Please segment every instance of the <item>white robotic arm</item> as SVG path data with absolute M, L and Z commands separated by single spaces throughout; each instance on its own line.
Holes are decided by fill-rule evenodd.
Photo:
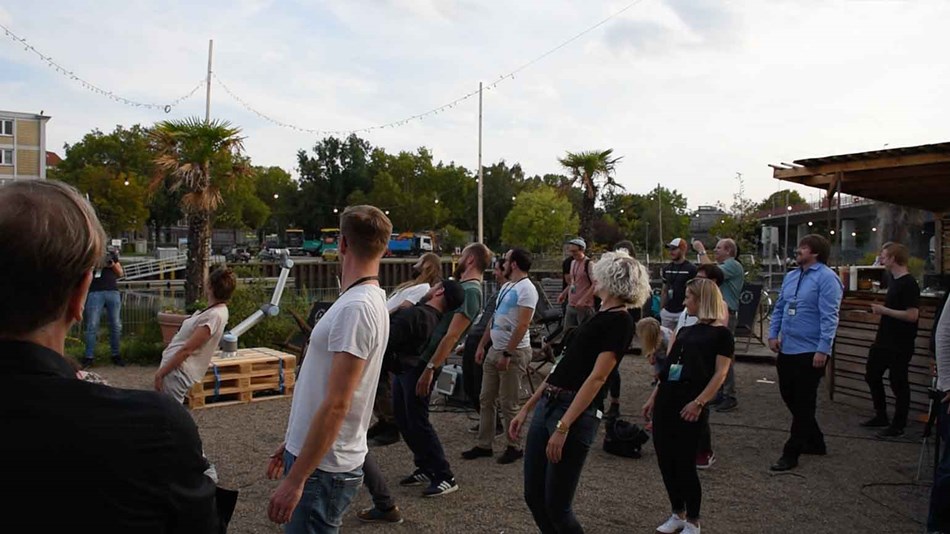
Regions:
M 231 357 L 237 352 L 238 338 L 244 333 L 268 317 L 276 317 L 280 312 L 279 303 L 287 281 L 293 262 L 286 254 L 282 254 L 280 260 L 281 271 L 271 301 L 264 304 L 256 311 L 222 336 L 220 347 L 223 353 L 222 357 Z

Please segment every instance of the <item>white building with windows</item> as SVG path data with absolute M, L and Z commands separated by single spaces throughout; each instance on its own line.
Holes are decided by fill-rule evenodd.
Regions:
M 46 146 L 46 123 L 51 117 L 39 114 L 6 111 L 0 110 L 0 185 L 8 181 L 16 179 L 45 179 L 47 169 Z

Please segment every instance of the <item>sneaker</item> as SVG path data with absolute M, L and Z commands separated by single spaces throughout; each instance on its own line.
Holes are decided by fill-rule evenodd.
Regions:
M 92 358 L 84 358 L 81 363 L 81 369 L 84 370 L 93 367 L 94 363 L 94 359 Z
M 904 435 L 904 429 L 891 426 L 889 426 L 881 431 L 877 433 L 877 437 L 882 438 L 894 438 L 899 437 Z
M 382 511 L 375 507 L 372 507 L 358 512 L 357 517 L 361 522 L 368 523 L 383 523 L 398 524 L 403 523 L 403 518 L 398 506 L 394 506 L 390 511 Z
M 476 446 L 471 449 L 463 452 L 462 452 L 461 456 L 463 459 L 470 460 L 476 459 L 482 457 L 489 457 L 493 456 L 493 450 Z
M 701 452 L 696 455 L 696 468 L 702 470 L 708 469 L 712 466 L 716 459 L 714 454 L 711 450 L 706 452 Z
M 430 482 L 430 479 L 428 475 L 424 473 L 421 469 L 418 469 L 410 475 L 403 479 L 399 481 L 399 485 L 405 487 L 422 485 Z
M 681 534 L 700 534 L 701 530 L 700 526 L 694 524 L 687 521 L 686 526 L 681 532 Z
M 881 415 L 877 415 L 859 424 L 862 427 L 868 428 L 881 427 L 888 427 L 890 423 L 887 417 Z
M 452 493 L 458 490 L 459 488 L 454 478 L 441 481 L 433 481 L 423 492 L 423 497 L 438 497 Z
M 674 534 L 683 531 L 687 524 L 687 521 L 675 514 L 672 514 L 663 524 L 657 527 L 656 532 L 658 534 Z
M 122 358 L 117 356 L 112 358 L 112 361 L 115 366 L 122 367 L 126 367 L 126 363 Z
M 738 404 L 736 399 L 732 397 L 725 397 L 721 402 L 717 404 L 715 408 L 717 412 L 728 412 L 734 410 Z
M 779 472 L 788 471 L 797 467 L 798 466 L 798 462 L 797 458 L 787 457 L 783 455 L 777 462 L 770 467 L 771 471 Z
M 620 415 L 620 408 L 619 402 L 611 402 L 609 407 L 604 414 L 604 419 L 618 418 Z
M 523 458 L 524 454 L 523 450 L 516 448 L 512 446 L 508 446 L 503 454 L 498 458 L 497 463 L 502 464 L 509 464 Z

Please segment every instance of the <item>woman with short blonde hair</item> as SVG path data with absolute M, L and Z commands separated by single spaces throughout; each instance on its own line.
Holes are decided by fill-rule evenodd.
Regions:
M 696 456 L 700 441 L 701 425 L 699 421 L 709 401 L 713 399 L 726 377 L 734 355 L 734 340 L 729 328 L 718 323 L 723 307 L 721 292 L 712 280 L 696 277 L 687 284 L 685 304 L 687 313 L 699 318 L 696 324 L 682 328 L 677 334 L 659 376 L 659 382 L 642 410 L 648 422 L 652 415 L 654 444 L 658 462 L 673 512 L 669 519 L 655 530 L 662 534 L 698 534 L 702 491 L 697 472 Z

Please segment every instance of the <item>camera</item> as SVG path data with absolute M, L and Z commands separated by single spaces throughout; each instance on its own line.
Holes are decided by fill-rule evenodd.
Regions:
M 111 268 L 114 264 L 114 263 L 118 262 L 118 254 L 113 250 L 107 250 L 101 262 L 104 267 Z

